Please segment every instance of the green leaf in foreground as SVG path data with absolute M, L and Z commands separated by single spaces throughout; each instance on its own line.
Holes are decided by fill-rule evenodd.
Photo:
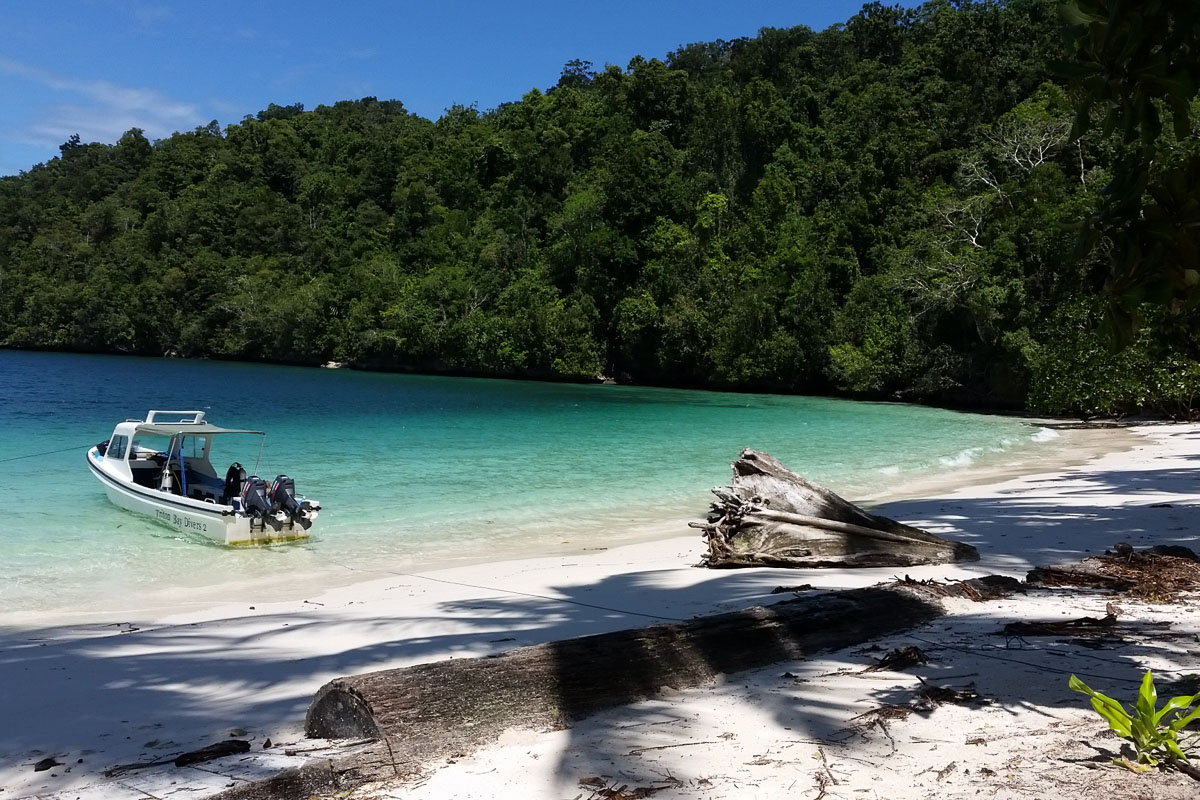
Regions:
M 1179 738 L 1180 732 L 1192 722 L 1200 719 L 1200 693 L 1173 697 L 1162 709 L 1157 709 L 1157 692 L 1154 685 L 1152 671 L 1147 670 L 1140 685 L 1135 710 L 1137 715 L 1131 715 L 1119 701 L 1092 689 L 1074 675 L 1070 675 L 1069 688 L 1088 696 L 1093 707 L 1117 735 L 1132 742 L 1140 765 L 1156 766 L 1160 758 L 1187 763 L 1188 758 Z M 1119 758 L 1113 762 L 1122 766 L 1128 766 L 1127 760 Z M 1164 724 L 1171 714 L 1175 716 Z M 1195 704 L 1196 708 L 1185 714 Z

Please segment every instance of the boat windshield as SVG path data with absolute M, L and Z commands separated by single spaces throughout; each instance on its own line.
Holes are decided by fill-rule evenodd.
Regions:
M 183 437 L 182 442 L 182 454 L 185 458 L 192 459 L 204 459 L 208 456 L 206 450 L 207 440 L 205 437 Z
M 139 434 L 134 437 L 132 444 L 132 454 L 146 458 L 156 454 L 169 455 L 174 459 L 180 455 L 180 446 L 172 437 L 149 434 Z M 203 459 L 207 457 L 207 437 L 195 436 L 184 436 L 182 442 L 182 455 L 188 459 Z
M 140 434 L 134 436 L 132 444 L 132 449 L 135 454 L 144 455 L 148 455 L 158 453 L 166 454 L 170 448 L 171 441 L 170 437 Z

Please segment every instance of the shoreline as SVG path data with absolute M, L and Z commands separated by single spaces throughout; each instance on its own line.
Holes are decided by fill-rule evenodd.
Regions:
M 84 627 L 123 624 L 145 627 L 160 624 L 161 620 L 223 606 L 231 595 L 248 605 L 302 600 L 329 591 L 396 576 L 525 561 L 530 559 L 575 557 L 633 545 L 694 538 L 700 553 L 700 533 L 688 525 L 704 518 L 711 497 L 706 486 L 689 514 L 682 507 L 666 514 L 660 509 L 630 509 L 627 514 L 581 520 L 581 526 L 553 536 L 524 531 L 511 538 L 490 541 L 480 548 L 453 559 L 439 553 L 380 568 L 341 560 L 338 551 L 324 548 L 332 539 L 298 547 L 301 552 L 287 552 L 296 545 L 278 547 L 286 557 L 293 557 L 295 570 L 224 581 L 215 585 L 158 588 L 132 596 L 103 595 L 101 604 L 82 610 L 75 605 L 31 610 L 0 609 L 0 631 L 36 630 L 48 626 Z M 1066 429 L 1043 443 L 1026 442 L 1010 450 L 982 454 L 960 467 L 940 466 L 868 495 L 846 492 L 837 485 L 827 486 L 850 501 L 869 509 L 994 483 L 1031 472 L 1069 469 L 1106 453 L 1124 452 L 1135 446 L 1140 436 L 1127 428 Z M 1052 428 L 1052 420 L 1029 418 L 1030 431 Z M 894 482 L 897 476 L 883 476 L 884 484 Z M 265 554 L 277 548 L 262 548 Z M 304 585 L 298 592 L 297 579 Z
M 887 490 L 879 494 L 849 499 L 859 505 L 881 507 L 900 501 L 926 498 L 933 494 L 941 494 L 990 485 L 1029 474 L 1033 466 L 1037 471 L 1054 472 L 1075 468 L 1107 455 L 1127 452 L 1135 448 L 1144 438 L 1144 429 L 1134 426 L 1070 428 L 1057 429 L 1051 420 L 1031 419 L 1029 425 L 1054 431 L 1057 439 L 1050 453 L 1037 453 L 1029 448 L 1020 453 L 1022 457 L 1012 461 L 1004 452 L 984 457 L 981 463 L 968 465 L 952 473 L 938 473 L 916 479 L 901 489 Z
M 24 347 L 0 344 L 0 352 L 72 355 L 165 361 L 204 362 L 255 365 L 307 370 L 327 370 L 440 378 L 463 378 L 475 380 L 546 383 L 588 386 L 609 386 L 736 394 L 773 394 L 783 396 L 798 396 L 869 403 L 925 406 L 954 412 L 1021 417 L 1028 413 L 1017 409 L 938 403 L 929 397 L 911 401 L 864 397 L 851 393 L 799 393 L 757 388 L 751 389 L 734 386 L 695 386 L 621 380 L 604 374 L 571 376 L 551 372 L 500 374 L 484 371 L 446 369 L 432 370 L 398 364 L 324 360 L 319 358 L 275 361 L 262 359 L 184 355 L 173 351 L 154 353 L 111 351 L 78 351 L 51 347 Z
M 784 599 L 774 588 L 808 582 L 818 591 L 873 585 L 894 578 L 894 568 L 847 570 L 695 569 L 703 544 L 698 533 L 604 549 L 400 574 L 378 573 L 339 587 L 317 588 L 303 598 L 258 603 L 235 599 L 201 608 L 145 616 L 154 622 L 94 623 L 0 631 L 0 683 L 11 718 L 23 721 L 0 733 L 0 785 L 6 797 L 115 798 L 155 796 L 185 774 L 171 767 L 105 780 L 100 772 L 115 765 L 159 758 L 238 735 L 256 748 L 248 759 L 185 773 L 190 792 L 172 790 L 179 800 L 199 798 L 239 782 L 302 763 L 308 756 L 261 749 L 265 740 L 297 750 L 315 747 L 301 738 L 303 715 L 314 692 L 328 680 L 346 675 L 443 659 L 491 655 L 521 646 L 767 604 Z M 1129 447 L 1089 458 L 1083 465 L 1050 470 L 1029 464 L 1020 476 L 892 501 L 879 509 L 889 516 L 980 548 L 981 561 L 904 569 L 916 580 L 1003 574 L 1021 576 L 1033 565 L 1073 560 L 1125 540 L 1137 548 L 1152 543 L 1197 545 L 1196 509 L 1200 503 L 1193 456 L 1200 441 L 1200 425 L 1136 427 Z M 52 755 L 72 771 L 33 772 L 31 764 Z M 537 760 L 540 772 L 557 765 L 563 779 L 565 753 Z M 658 707 L 680 710 L 693 700 L 665 698 Z M 567 789 L 557 786 L 528 796 L 559 796 Z M 447 766 L 437 781 L 466 777 Z M 463 763 L 478 765 L 492 755 L 484 753 Z M 568 731 L 566 742 L 582 741 Z

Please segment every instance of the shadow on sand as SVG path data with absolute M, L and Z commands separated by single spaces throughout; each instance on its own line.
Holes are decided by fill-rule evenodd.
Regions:
M 556 586 L 553 598 L 491 592 L 414 608 L 419 613 L 370 617 L 329 615 L 320 610 L 143 630 L 54 628 L 4 632 L 0 637 L 0 703 L 6 722 L 0 729 L 0 776 L 26 772 L 45 754 L 83 760 L 75 775 L 94 775 L 115 763 L 154 758 L 208 744 L 239 728 L 253 738 L 299 729 L 314 691 L 334 677 L 449 658 L 488 655 L 527 645 L 663 622 L 777 601 L 774 587 L 811 582 L 817 590 L 860 586 L 891 579 L 895 570 L 864 570 L 857 573 L 757 569 L 711 572 L 684 587 L 655 571 L 630 571 L 589 584 Z M 956 573 L 1022 575 L 1031 566 L 1075 560 L 1124 540 L 1137 547 L 1159 544 L 1196 545 L 1200 523 L 1195 512 L 1200 483 L 1196 469 L 1105 471 L 1082 469 L 1033 483 L 1022 490 L 975 499 L 954 496 L 888 504 L 881 513 L 978 547 L 983 560 Z M 1153 644 L 1134 644 L 1105 652 L 1070 650 L 1082 660 L 1065 664 L 1063 644 L 1037 642 L 1015 650 L 993 635 L 1005 622 L 982 605 L 974 616 L 955 618 L 971 632 L 952 641 L 939 641 L 936 622 L 916 632 L 923 649 L 957 648 L 978 667 L 979 693 L 989 695 L 988 668 L 1000 664 L 1029 673 L 1018 692 L 992 699 L 1012 709 L 1079 705 L 1067 690 L 1064 672 L 1076 669 L 1128 687 L 1136 685 Z M 848 708 L 834 698 L 798 698 L 783 685 L 759 695 L 760 711 L 790 736 L 833 738 L 862 707 Z M 573 776 L 625 756 L 627 743 L 614 736 L 609 753 L 592 750 L 560 767 Z M 563 708 L 586 707 L 587 686 L 564 679 Z M 633 707 L 622 713 L 627 724 L 659 712 Z M 906 569 L 915 577 L 941 577 L 947 568 Z M 847 658 L 846 668 L 860 669 L 874 661 L 866 655 Z M 899 698 L 883 691 L 869 700 L 877 705 L 898 702 Z M 722 653 L 707 653 L 712 673 L 722 671 Z M 647 674 L 629 678 L 654 687 L 659 677 Z M 939 667 L 933 663 L 921 672 L 936 681 Z M 760 686 L 765 673 L 753 673 L 746 680 Z M 397 576 L 397 583 L 421 581 L 419 576 Z

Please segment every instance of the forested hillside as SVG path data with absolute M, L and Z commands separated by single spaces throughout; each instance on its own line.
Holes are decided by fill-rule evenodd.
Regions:
M 651 384 L 863 396 L 1091 414 L 1148 410 L 1184 415 L 1200 403 L 1200 327 L 1193 312 L 1140 314 L 1130 347 L 1115 353 L 1104 327 L 1106 244 L 1078 251 L 1076 223 L 1093 212 L 1126 143 L 1098 124 L 1071 142 L 1072 100 L 1054 63 L 1068 58 L 1056 1 L 936 2 L 909 11 L 872 4 L 841 27 L 762 30 L 756 38 L 688 45 L 662 59 L 634 58 L 625 68 L 570 62 L 552 87 L 489 111 L 455 107 L 435 122 L 407 113 L 400 101 L 368 98 L 313 109 L 275 105 L 222 130 L 216 123 L 157 142 L 132 129 L 114 145 L 65 142 L 58 158 L 0 182 L 0 344 L 10 347 L 315 363 L 336 360 L 367 368 L 578 379 L 611 378 Z M 1194 127 L 1189 138 L 1159 133 L 1167 152 L 1198 152 Z

